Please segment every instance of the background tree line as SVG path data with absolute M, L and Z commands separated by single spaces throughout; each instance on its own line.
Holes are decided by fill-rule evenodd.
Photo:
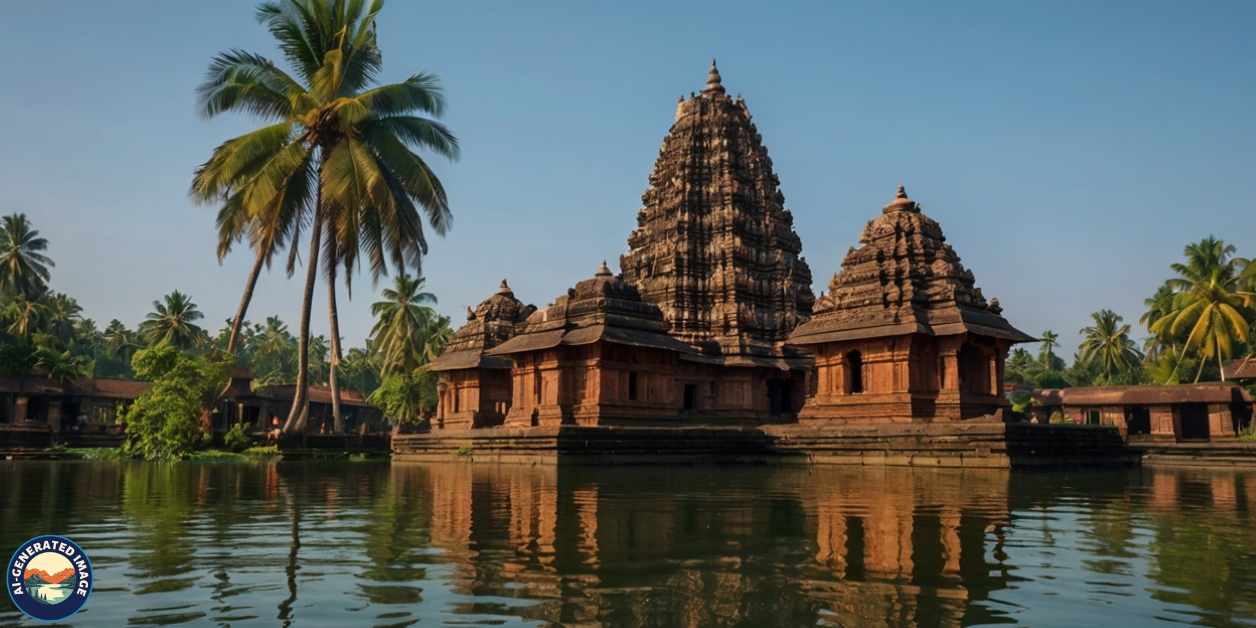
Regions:
M 1248 354 L 1252 349 L 1251 327 L 1256 323 L 1256 263 L 1236 255 L 1236 248 L 1212 236 L 1184 247 L 1185 261 L 1169 265 L 1173 274 L 1144 302 L 1146 309 L 1138 321 L 1148 335 L 1139 343 L 1131 338 L 1132 326 L 1116 313 L 1106 309 L 1091 314 L 1093 324 L 1080 330 L 1082 341 L 1071 365 L 1055 353 L 1060 336 L 1050 330 L 1043 333 L 1036 356 L 1023 348 L 1013 350 L 1006 363 L 1006 382 L 1045 388 L 1134 384 L 1164 385 L 1223 380 L 1222 366 L 1225 362 Z

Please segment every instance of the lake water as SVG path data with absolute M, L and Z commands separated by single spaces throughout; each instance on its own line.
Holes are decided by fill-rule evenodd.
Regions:
M 546 467 L 368 462 L 315 463 L 173 464 L 0 461 L 0 550 L 6 557 L 28 538 L 45 533 L 67 535 L 84 548 L 96 569 L 95 588 L 85 608 L 66 625 L 89 627 L 178 625 L 211 626 L 923 626 L 1150 626 L 1155 625 L 1256 626 L 1256 472 L 1152 469 L 1109 472 L 1028 472 L 746 467 Z M 0 603 L 0 626 L 45 624 L 24 618 L 7 600 Z

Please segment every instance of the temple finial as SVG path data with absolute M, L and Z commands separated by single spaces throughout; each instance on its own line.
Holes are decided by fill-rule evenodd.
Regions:
M 722 85 L 722 80 L 717 67 L 715 58 L 713 59 L 706 89 L 701 93 L 706 94 L 714 94 L 725 95 L 725 89 Z
M 919 206 L 908 198 L 902 183 L 900 183 L 894 200 L 890 203 L 883 207 L 883 212 L 888 213 L 896 211 L 904 211 L 919 212 Z
M 595 275 L 599 277 L 604 276 L 612 276 L 613 274 L 610 270 L 607 264 L 606 260 L 603 260 L 600 267 L 597 271 Z
M 512 293 L 512 291 L 508 285 L 506 279 L 502 279 L 499 289 L 496 293 L 501 294 Z

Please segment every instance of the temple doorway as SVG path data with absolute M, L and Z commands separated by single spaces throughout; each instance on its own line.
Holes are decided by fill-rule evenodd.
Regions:
M 781 414 L 795 412 L 792 406 L 793 396 L 792 392 L 793 384 L 792 380 L 768 380 L 767 384 L 770 415 L 774 417 L 780 416 Z

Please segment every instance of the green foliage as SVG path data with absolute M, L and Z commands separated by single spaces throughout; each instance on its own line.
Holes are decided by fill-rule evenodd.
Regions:
M 385 376 L 381 385 L 367 401 L 380 409 L 388 419 L 417 424 L 425 420 L 422 414 L 433 412 L 437 403 L 436 390 L 437 375 L 425 369 L 420 369 L 412 373 L 402 373 Z
M 463 446 L 455 449 L 455 456 L 462 457 L 471 455 L 473 451 L 472 447 L 468 446 Z
M 229 450 L 235 452 L 241 452 L 253 446 L 254 440 L 245 427 L 243 423 L 237 423 L 224 435 L 223 442 L 225 447 Z
M 243 452 L 244 455 L 254 457 L 260 457 L 275 456 L 279 455 L 278 445 L 270 445 L 268 446 L 255 446 L 247 448 Z
M 206 335 L 202 328 L 192 322 L 202 319 L 203 315 L 192 301 L 190 296 L 176 290 L 164 297 L 164 303 L 160 301 L 153 301 L 154 312 L 148 314 L 145 321 L 139 325 L 140 332 L 144 334 L 151 345 L 169 345 L 184 350 L 205 344 Z
M 1090 314 L 1095 324 L 1082 329 L 1083 340 L 1079 348 L 1078 361 L 1097 367 L 1098 377 L 1094 380 L 1095 384 L 1135 383 L 1141 377 L 1138 373 L 1142 356 L 1136 348 L 1134 342 L 1129 338 L 1130 324 L 1121 325 L 1123 318 L 1110 310 L 1106 310 Z
M 175 460 L 187 456 L 192 450 L 205 444 L 207 436 L 199 419 L 225 385 L 234 366 L 232 361 L 212 362 L 203 357 L 190 357 L 167 344 L 137 352 L 133 360 L 133 368 L 138 377 L 153 382 L 153 386 L 139 397 L 126 414 L 127 454 L 148 460 Z
M 1247 349 L 1252 322 L 1256 317 L 1252 307 L 1256 292 L 1256 271 L 1249 261 L 1235 256 L 1235 247 L 1211 236 L 1184 248 L 1186 262 L 1172 264 L 1171 268 L 1177 276 L 1167 281 L 1152 298 L 1145 301 L 1148 311 L 1140 320 L 1154 336 L 1147 345 L 1154 348 L 1158 358 L 1164 348 L 1181 348 L 1182 363 L 1187 356 L 1197 362 L 1194 381 L 1204 380 L 1206 364 L 1210 361 L 1215 364 L 1218 378 L 1222 362 Z M 1180 371 L 1180 363 L 1170 374 Z
M 402 274 L 394 278 L 394 287 L 384 289 L 381 293 L 383 300 L 373 304 L 371 310 L 378 319 L 371 332 L 372 339 L 375 344 L 381 373 L 386 375 L 412 371 L 440 353 L 451 332 L 448 325 L 449 319 L 438 315 L 424 304 L 437 304 L 435 295 L 423 291 L 425 278 Z
M 47 267 L 55 266 L 52 260 L 42 253 L 47 250 L 48 244 L 46 239 L 38 237 L 39 231 L 32 229 L 25 214 L 15 214 L 0 218 L 0 293 L 28 299 L 32 299 L 43 294 L 50 277 Z

